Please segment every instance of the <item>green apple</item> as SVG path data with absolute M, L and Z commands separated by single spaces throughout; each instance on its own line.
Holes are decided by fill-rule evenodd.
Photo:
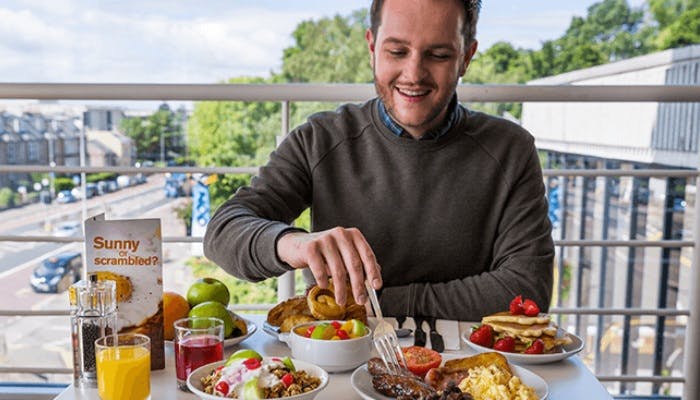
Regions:
M 227 306 L 230 300 L 230 294 L 228 289 L 224 283 L 214 278 L 200 278 L 193 283 L 189 288 L 187 292 L 187 299 L 191 307 L 207 301 L 215 301 Z
M 255 377 L 248 381 L 244 384 L 243 393 L 243 399 L 260 399 L 264 398 L 264 390 L 258 386 L 258 377 Z
M 190 310 L 188 316 L 191 317 L 201 317 L 218 318 L 224 321 L 224 337 L 228 337 L 232 334 L 234 326 L 234 322 L 232 317 L 227 308 L 221 303 L 214 301 L 206 301 L 195 306 Z
M 259 353 L 254 350 L 250 349 L 241 349 L 232 354 L 228 359 L 226 363 L 226 367 L 230 365 L 236 361 L 242 359 L 247 359 L 254 358 L 262 361 L 262 357 Z
M 352 336 L 355 337 L 360 337 L 364 336 L 366 332 L 366 327 L 365 325 L 362 321 L 355 319 L 352 320 L 352 328 L 351 332 L 347 332 Z
M 335 332 L 335 328 L 328 323 L 321 323 L 316 326 L 311 335 L 311 339 L 330 340 L 334 336 Z
M 295 372 L 296 370 L 296 369 L 292 361 L 289 357 L 285 357 L 282 359 L 282 363 L 292 372 Z

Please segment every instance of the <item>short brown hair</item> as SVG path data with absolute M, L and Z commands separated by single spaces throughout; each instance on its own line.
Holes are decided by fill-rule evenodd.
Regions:
M 458 0 L 463 7 L 465 15 L 464 25 L 462 32 L 466 45 L 468 46 L 475 40 L 476 34 L 476 27 L 481 6 L 481 0 Z M 370 28 L 373 35 L 376 39 L 378 29 L 381 22 L 381 11 L 384 1 L 385 0 L 373 0 L 370 9 Z

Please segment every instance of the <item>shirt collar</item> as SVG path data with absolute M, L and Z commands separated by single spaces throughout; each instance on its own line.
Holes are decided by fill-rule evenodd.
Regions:
M 455 124 L 458 119 L 459 113 L 459 108 L 456 94 L 455 93 L 448 106 L 448 113 L 443 124 L 432 130 L 425 133 L 419 140 L 425 140 L 438 139 L 447 133 Z M 382 100 L 380 98 L 378 102 L 379 115 L 382 121 L 391 132 L 400 137 L 412 138 L 410 134 L 407 131 L 391 118 Z

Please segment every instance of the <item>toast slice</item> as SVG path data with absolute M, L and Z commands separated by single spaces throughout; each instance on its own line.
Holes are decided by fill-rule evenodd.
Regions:
M 511 377 L 512 376 L 512 372 L 506 358 L 502 354 L 495 352 L 485 352 L 469 357 L 445 361 L 444 368 L 448 370 L 468 370 L 475 367 L 493 365 L 498 367 Z

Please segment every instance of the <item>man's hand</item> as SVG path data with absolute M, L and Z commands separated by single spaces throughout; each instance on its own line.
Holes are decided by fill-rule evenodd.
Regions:
M 353 295 L 357 304 L 364 304 L 367 299 L 364 285 L 365 277 L 375 289 L 381 288 L 382 284 L 380 269 L 373 251 L 360 231 L 355 228 L 345 228 L 337 227 L 332 229 L 316 233 L 291 232 L 284 235 L 277 242 L 277 254 L 280 259 L 296 269 L 305 268 L 310 269 L 319 287 L 328 288 L 328 279 L 333 278 L 336 302 L 342 305 L 346 304 L 346 284 L 348 277 L 352 288 Z

